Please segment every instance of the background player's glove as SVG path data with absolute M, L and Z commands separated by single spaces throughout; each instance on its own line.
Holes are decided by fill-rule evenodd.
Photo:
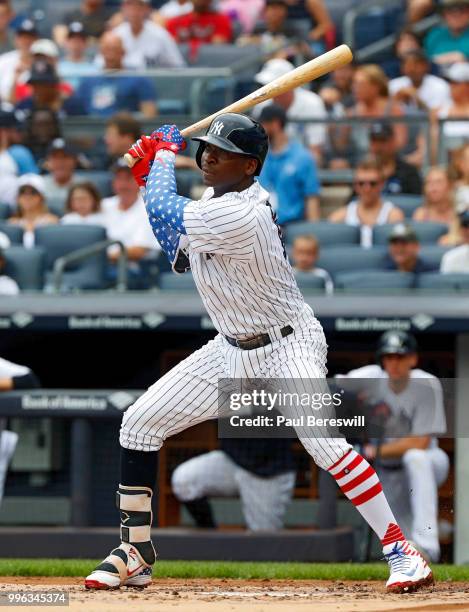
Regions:
M 139 161 L 131 168 L 131 171 L 135 180 L 140 187 L 145 187 L 147 178 L 149 174 L 156 152 L 156 141 L 147 136 L 142 135 L 140 139 L 128 150 L 128 154 Z
M 184 139 L 176 125 L 170 125 L 166 124 L 153 131 L 150 138 L 156 142 L 155 152 L 158 150 L 169 150 L 177 154 L 178 153 L 186 149 L 187 145 Z

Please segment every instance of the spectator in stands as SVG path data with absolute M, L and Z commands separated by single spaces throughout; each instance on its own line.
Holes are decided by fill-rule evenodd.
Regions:
M 390 195 L 395 194 L 421 194 L 422 190 L 422 181 L 419 173 L 415 166 L 408 163 L 398 155 L 394 131 L 390 125 L 386 123 L 376 123 L 371 126 L 370 131 L 370 151 L 377 159 L 381 167 L 385 181 L 384 192 Z
M 443 133 L 445 139 L 455 139 L 458 141 L 463 138 L 469 138 L 469 62 L 460 62 L 452 65 L 447 71 L 447 77 L 450 83 L 452 102 L 439 109 L 438 114 L 439 119 L 466 118 L 468 120 L 444 122 Z
M 46 203 L 46 197 L 43 178 L 37 175 L 31 174 L 21 176 L 18 182 L 17 210 L 17 215 L 8 219 L 8 223 L 22 227 L 24 231 L 23 243 L 25 247 L 29 248 L 34 246 L 34 231 L 36 227 L 57 223 L 59 218 L 49 212 Z
M 344 223 L 354 226 L 359 226 L 361 231 L 361 246 L 367 248 L 372 246 L 372 231 L 374 226 L 390 223 L 397 223 L 404 220 L 404 213 L 389 201 L 383 201 L 381 195 L 384 185 L 384 178 L 380 163 L 374 158 L 370 157 L 360 162 L 356 167 L 354 179 L 354 188 L 358 198 L 353 200 L 349 204 L 334 211 L 329 217 L 329 221 L 336 223 Z
M 410 23 L 415 23 L 419 21 L 430 14 L 433 10 L 435 6 L 434 0 L 407 0 L 407 21 Z
M 416 233 L 410 225 L 403 223 L 398 223 L 393 228 L 388 239 L 388 251 L 387 260 L 385 264 L 385 269 L 394 271 L 409 272 L 416 274 L 435 271 L 437 268 L 421 259 L 419 255 L 420 251 L 420 244 Z
M 58 201 L 64 205 L 68 195 L 69 190 L 75 179 L 74 174 L 77 167 L 77 154 L 74 148 L 62 138 L 58 138 L 53 140 L 49 147 L 44 166 L 49 173 L 44 177 L 44 188 L 48 198 Z
M 81 224 L 104 225 L 104 219 L 101 213 L 101 197 L 99 191 L 93 183 L 89 182 L 82 182 L 72 186 L 69 190 L 65 206 L 66 214 L 61 218 L 60 222 L 64 224 Z
M 389 83 L 389 90 L 395 101 L 410 107 L 419 108 L 424 110 L 437 109 L 448 105 L 451 100 L 451 94 L 449 85 L 444 79 L 430 74 L 430 63 L 423 51 L 417 50 L 407 52 L 402 58 L 401 63 L 401 70 L 403 76 L 393 79 Z
M 227 15 L 237 26 L 243 34 L 250 34 L 259 20 L 265 4 L 265 0 L 219 0 L 218 7 L 221 13 Z
M 130 147 L 139 139 L 142 132 L 142 128 L 139 122 L 129 113 L 116 113 L 107 121 L 104 138 L 106 146 L 106 151 L 110 162 L 108 166 L 115 163 L 117 159 L 125 155 Z
M 282 107 L 275 105 L 268 105 L 262 110 L 259 120 L 268 134 L 270 147 L 259 179 L 261 183 L 271 194 L 271 202 L 278 215 L 278 222 L 282 224 L 305 219 L 312 221 L 318 220 L 320 216 L 319 205 L 319 184 L 315 160 L 309 151 L 298 141 L 291 140 L 286 131 L 286 113 Z
M 440 269 L 441 273 L 469 273 L 469 209 L 459 215 L 459 228 L 461 239 L 461 244 L 443 255 Z
M 351 63 L 332 72 L 327 81 L 322 85 L 319 94 L 330 112 L 338 105 L 340 105 L 340 112 L 344 114 L 345 110 L 353 106 L 355 102 L 353 94 L 353 78 L 355 70 L 355 66 Z M 338 115 L 337 111 L 335 114 Z
M 30 52 L 31 47 L 38 36 L 37 25 L 30 19 L 23 19 L 17 27 L 14 39 L 15 50 L 0 55 L 0 73 L 2 78 L 0 80 L 0 99 L 9 102 L 14 101 L 14 91 L 17 80 L 26 71 L 30 69 L 32 61 L 32 56 Z
M 428 56 L 435 62 L 439 64 L 451 64 L 469 59 L 469 0 L 441 0 L 440 5 L 444 24 L 434 26 L 427 35 L 424 42 L 425 49 Z
M 288 5 L 286 0 L 266 0 L 265 7 L 263 14 L 263 19 L 256 24 L 251 34 L 242 36 L 237 39 L 237 44 L 256 44 L 261 46 L 262 52 L 266 54 L 273 53 L 277 57 L 288 59 L 297 55 L 300 51 L 300 45 L 298 44 L 302 38 L 302 34 L 297 27 L 287 21 L 288 9 Z
M 455 216 L 455 212 L 453 186 L 447 170 L 442 167 L 433 167 L 428 172 L 424 182 L 424 203 L 414 211 L 413 220 L 418 221 L 444 223 L 449 226 L 454 222 Z
M 14 39 L 10 25 L 14 15 L 10 0 L 2 0 L 0 3 L 0 54 L 12 51 L 14 48 Z
M 4 252 L 2 247 L 0 245 L 0 296 L 12 295 L 16 295 L 20 292 L 19 287 L 15 280 L 5 274 L 6 260 Z
M 347 116 L 374 121 L 378 118 L 382 120 L 388 117 L 399 117 L 404 114 L 400 105 L 389 98 L 388 80 L 382 69 L 378 65 L 370 64 L 357 67 L 353 82 L 353 93 L 356 101 L 355 105 L 348 110 Z M 369 152 L 369 126 L 356 124 L 352 127 L 351 138 L 354 156 L 357 161 Z M 403 124 L 394 123 L 393 126 L 396 148 L 401 149 L 407 143 L 407 127 Z
M 320 249 L 318 240 L 312 235 L 297 236 L 294 240 L 291 255 L 291 260 L 294 271 L 305 274 L 310 274 L 319 277 L 323 279 L 326 294 L 332 294 L 334 288 L 332 279 L 329 273 L 325 269 L 317 267 L 316 264 L 319 257 Z
M 319 163 L 322 156 L 322 149 L 326 140 L 326 126 L 319 124 L 308 124 L 308 119 L 327 119 L 327 114 L 324 103 L 318 95 L 303 88 L 297 88 L 256 106 L 253 111 L 254 117 L 258 118 L 264 107 L 274 103 L 285 110 L 288 121 L 296 121 L 300 123 L 288 123 L 287 132 L 290 137 L 303 141 L 305 145 L 309 148 Z M 275 79 L 286 74 L 295 67 L 285 59 L 271 59 L 265 63 L 262 69 L 256 76 L 256 81 L 262 85 L 269 83 Z
M 112 15 L 114 10 L 112 7 L 107 7 L 104 0 L 82 0 L 80 7 L 76 8 L 65 14 L 63 23 L 55 25 L 53 33 L 54 38 L 59 46 L 63 46 L 67 35 L 67 29 L 70 24 L 74 22 L 81 22 L 90 37 L 97 39 L 103 34 Z
M 231 42 L 232 38 L 232 27 L 229 17 L 215 10 L 212 6 L 212 0 L 192 0 L 194 10 L 190 13 L 169 19 L 166 24 L 166 28 L 178 43 L 187 43 L 192 46 L 196 46 L 200 44 L 226 44 Z
M 113 188 L 114 196 L 102 199 L 101 208 L 103 216 L 103 224 L 110 239 L 122 241 L 127 251 L 128 258 L 132 265 L 131 271 L 138 275 L 138 268 L 137 263 L 147 256 L 149 251 L 158 249 L 159 247 L 155 239 L 147 217 L 144 204 L 138 187 L 129 168 L 123 160 L 118 160 L 113 169 Z M 109 249 L 109 257 L 111 262 L 117 262 L 120 249 L 116 246 Z
M 64 41 L 65 55 L 58 63 L 58 72 L 61 78 L 71 85 L 75 89 L 78 87 L 81 77 L 93 75 L 98 72 L 97 66 L 91 62 L 88 53 L 89 36 L 84 27 L 83 23 L 76 21 L 70 23 L 67 28 L 66 40 Z
M 38 168 L 31 152 L 28 148 L 20 144 L 15 143 L 14 134 L 19 125 L 18 119 L 11 105 L 5 104 L 0 105 L 0 172 L 2 187 L 2 194 L 1 201 L 6 203 L 13 204 L 16 197 L 16 177 L 29 173 L 39 173 Z M 14 180 L 9 181 L 8 177 L 13 177 Z
M 184 67 L 184 60 L 176 44 L 165 29 L 148 19 L 151 5 L 150 0 L 122 0 L 122 12 L 125 21 L 112 30 L 116 34 L 121 38 L 125 51 L 123 65 L 127 68 L 134 68 L 142 71 L 148 68 L 173 67 Z
M 19 102 L 16 106 L 17 110 L 32 112 L 38 109 L 48 109 L 63 116 L 68 115 L 84 114 L 78 100 L 73 96 L 66 97 L 60 85 L 60 80 L 52 63 L 42 59 L 34 61 L 31 70 L 31 74 L 27 82 L 32 87 L 32 94 Z
M 335 40 L 335 30 L 333 22 L 327 9 L 327 4 L 322 0 L 288 0 L 288 19 L 291 21 L 301 22 L 310 24 L 310 29 L 308 35 L 308 39 L 314 54 L 318 55 L 326 50 L 326 47 L 332 47 Z
M 27 142 L 36 162 L 42 165 L 49 146 L 51 141 L 57 138 L 61 137 L 61 128 L 60 119 L 57 112 L 47 108 L 33 109 L 27 113 L 24 125 L 24 141 Z
M 148 77 L 136 75 L 123 75 L 118 73 L 123 70 L 123 61 L 125 54 L 122 39 L 112 30 L 103 34 L 100 40 L 100 50 L 104 63 L 102 74 L 83 78 L 75 96 L 84 110 L 83 114 L 108 117 L 120 111 L 139 112 L 146 118 L 155 117 L 157 113 L 156 100 L 156 91 L 152 81 Z

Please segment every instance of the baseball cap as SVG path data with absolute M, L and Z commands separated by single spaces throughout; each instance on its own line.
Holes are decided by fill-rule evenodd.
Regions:
M 36 59 L 33 63 L 30 76 L 28 80 L 28 84 L 35 83 L 44 83 L 55 84 L 59 82 L 59 79 L 56 73 L 54 66 L 50 62 L 40 59 Z
M 295 68 L 289 61 L 279 58 L 275 58 L 267 61 L 264 65 L 261 71 L 255 75 L 255 81 L 261 84 L 265 85 L 269 83 L 277 78 L 286 74 Z
M 31 54 L 36 55 L 43 55 L 52 58 L 57 58 L 59 55 L 59 51 L 57 46 L 52 40 L 48 39 L 39 39 L 33 43 L 30 50 Z
M 44 180 L 41 176 L 32 173 L 28 173 L 23 175 L 19 177 L 17 184 L 18 190 L 22 187 L 27 186 L 34 188 L 38 193 L 45 197 L 45 187 Z
M 73 146 L 68 143 L 62 138 L 57 138 L 52 141 L 47 150 L 47 156 L 55 152 L 62 152 L 74 157 L 77 157 L 77 152 Z
M 86 38 L 87 36 L 87 32 L 86 32 L 84 24 L 78 21 L 72 21 L 68 26 L 67 36 L 69 37 L 76 36 L 80 36 Z
M 394 226 L 391 232 L 388 237 L 388 242 L 400 241 L 409 242 L 419 242 L 418 238 L 415 232 L 412 227 L 408 225 L 403 223 L 399 223 Z
M 469 62 L 458 62 L 451 65 L 446 72 L 446 76 L 449 81 L 457 83 L 462 83 L 469 82 Z
M 370 135 L 369 133 L 371 139 L 382 140 L 387 140 L 393 137 L 394 134 L 392 126 L 387 123 L 376 123 L 371 125 L 370 130 Z
M 35 35 L 38 33 L 36 24 L 33 20 L 26 18 L 28 19 L 23 19 L 18 25 L 16 29 L 16 34 L 26 33 Z

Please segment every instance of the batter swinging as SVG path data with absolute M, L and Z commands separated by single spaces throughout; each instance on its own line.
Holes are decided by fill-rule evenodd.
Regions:
M 246 116 L 228 113 L 220 115 L 212 122 L 206 135 L 195 139 L 200 141 L 196 159 L 208 188 L 199 202 L 177 195 L 174 171 L 175 155 L 186 147 L 176 126 L 163 126 L 149 137 L 142 137 L 128 152 L 138 160 L 132 170 L 139 185 L 143 188 L 147 213 L 155 235 L 177 272 L 191 270 L 200 295 L 218 332 L 217 336 L 162 377 L 124 413 L 120 434 L 121 454 L 121 478 L 117 498 L 121 521 L 121 543 L 86 579 L 85 584 L 90 590 L 149 585 L 156 555 L 150 536 L 152 517 L 151 507 L 158 452 L 166 438 L 198 423 L 217 417 L 218 403 L 217 381 L 221 378 L 323 379 L 326 374 L 327 346 L 321 325 L 301 295 L 285 253 L 282 237 L 268 202 L 268 194 L 256 180 L 268 151 L 268 139 L 262 127 Z M 419 553 L 407 542 L 390 509 L 375 471 L 343 438 L 317 438 L 313 435 L 299 438 L 318 466 L 329 471 L 346 495 L 380 538 L 391 572 L 386 588 L 393 591 L 415 590 L 434 581 L 431 570 Z

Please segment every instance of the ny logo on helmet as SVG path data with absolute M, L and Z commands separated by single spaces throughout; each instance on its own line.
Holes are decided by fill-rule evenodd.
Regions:
M 220 135 L 222 131 L 224 128 L 224 124 L 220 121 L 216 121 L 212 126 L 210 129 L 210 133 L 217 135 Z

